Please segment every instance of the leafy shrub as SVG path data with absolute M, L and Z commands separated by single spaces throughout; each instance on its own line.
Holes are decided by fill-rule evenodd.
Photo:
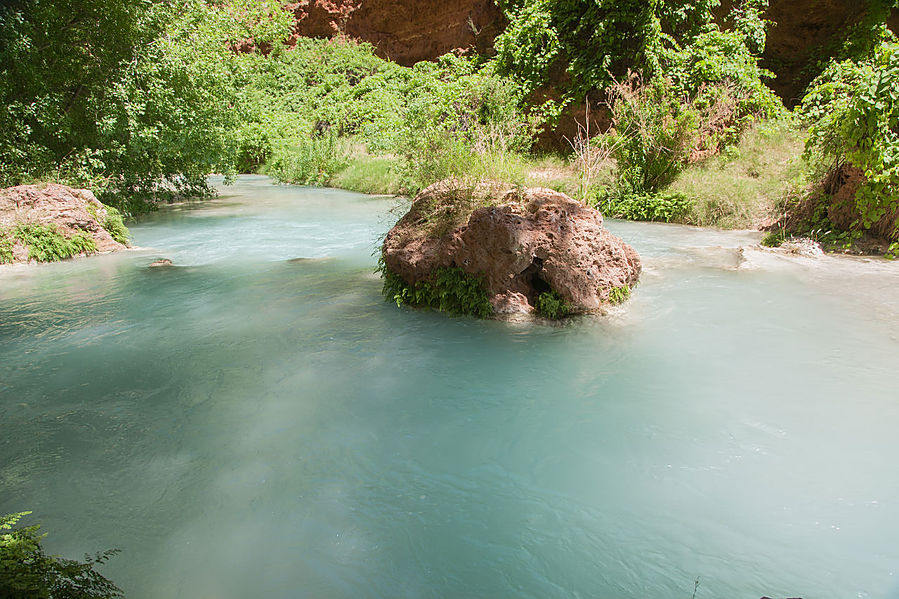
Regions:
M 6 599 L 110 599 L 122 597 L 121 591 L 109 580 L 95 570 L 96 566 L 102 564 L 118 551 L 112 550 L 85 557 L 83 562 L 46 555 L 40 543 L 45 535 L 39 534 L 40 527 L 36 525 L 16 528 L 19 520 L 31 512 L 0 516 L 0 595 Z
M 94 204 L 86 203 L 86 209 L 111 236 L 116 241 L 124 245 L 128 245 L 129 237 L 129 232 L 124 223 L 123 215 L 116 209 L 110 206 L 103 206 L 106 214 L 103 218 Z
M 442 268 L 436 269 L 430 282 L 420 282 L 410 287 L 405 281 L 385 265 L 382 257 L 378 269 L 384 280 L 383 292 L 387 299 L 396 302 L 397 306 L 408 305 L 413 306 L 428 307 L 452 314 L 471 315 L 486 319 L 494 313 L 481 277 L 467 273 L 460 268 Z
M 892 212 L 899 210 L 899 100 L 899 44 L 893 38 L 880 44 L 871 58 L 859 62 L 847 61 L 832 64 L 812 85 L 802 104 L 802 113 L 810 125 L 805 157 L 815 166 L 822 180 L 846 166 L 859 168 L 865 177 L 853 199 L 859 218 L 854 228 L 867 229 Z M 893 232 L 894 238 L 899 235 L 898 229 Z
M 80 232 L 74 234 L 68 238 L 58 231 L 56 225 L 23 224 L 18 226 L 14 229 L 14 236 L 29 248 L 29 258 L 42 262 L 50 262 L 62 260 L 83 253 L 89 254 L 97 252 L 96 242 L 88 233 Z
M 711 21 L 711 9 L 719 4 L 718 0 L 690 0 L 683 2 L 647 2 L 639 0 L 504 0 L 498 3 L 511 24 L 496 40 L 497 59 L 500 70 L 522 82 L 530 92 L 548 83 L 555 70 L 566 73 L 569 82 L 564 90 L 563 102 L 582 99 L 593 90 L 605 88 L 616 78 L 623 77 L 628 69 L 638 70 L 650 78 L 658 69 L 659 51 L 663 26 L 671 34 L 689 38 Z
M 12 263 L 14 258 L 13 253 L 13 248 L 14 240 L 9 230 L 0 230 L 0 264 L 8 263 Z
M 681 194 L 626 194 L 624 195 L 609 195 L 597 201 L 597 208 L 607 216 L 613 218 L 642 221 L 682 222 L 693 209 L 694 201 Z
M 328 182 L 332 176 L 346 167 L 348 160 L 348 152 L 343 144 L 332 131 L 322 136 L 312 134 L 308 139 L 296 141 L 294 145 L 277 150 L 264 170 L 267 174 L 282 182 L 305 184 L 322 184 Z
M 449 55 L 441 58 L 437 64 L 419 63 L 412 70 L 410 84 L 415 85 L 393 144 L 394 151 L 403 158 L 401 169 L 406 187 L 413 192 L 450 177 L 469 176 L 479 179 L 507 180 L 522 177 L 514 171 L 514 162 L 505 158 L 530 149 L 535 123 L 528 120 L 522 112 L 523 90 L 518 86 L 497 76 L 490 66 L 479 68 L 470 60 Z
M 50 0 L 0 5 L 0 101 L 5 107 L 0 118 L 0 187 L 43 178 L 95 189 L 103 199 L 129 213 L 144 212 L 161 200 L 213 193 L 205 178 L 211 172 L 231 172 L 235 153 L 233 132 L 240 120 L 232 68 L 234 55 L 227 43 L 231 36 L 246 33 L 235 29 L 235 16 L 223 7 L 196 0 L 181 2 L 116 2 L 108 0 L 89 0 L 78 4 L 78 11 Z M 59 35 L 59 23 L 66 23 L 66 35 Z M 240 0 L 232 0 L 229 4 L 253 4 Z
M 654 192 L 669 184 L 686 165 L 698 131 L 699 113 L 676 95 L 669 80 L 657 78 L 645 84 L 640 76 L 632 73 L 624 82 L 614 84 L 608 89 L 612 110 L 613 128 L 606 140 L 618 165 L 618 188 L 624 192 Z
M 107 214 L 102 223 L 103 228 L 110 234 L 115 241 L 124 245 L 128 245 L 130 233 L 125 225 L 122 214 L 116 209 L 110 206 L 106 207 Z
M 537 314 L 549 319 L 557 320 L 568 316 L 572 311 L 571 305 L 567 303 L 561 295 L 554 291 L 545 291 L 538 296 L 535 307 Z

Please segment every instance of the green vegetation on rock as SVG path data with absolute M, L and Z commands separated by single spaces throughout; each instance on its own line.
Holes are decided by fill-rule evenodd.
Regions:
M 13 251 L 14 240 L 12 232 L 8 230 L 0 229 L 0 264 L 12 263 L 14 258 Z
M 631 290 L 629 286 L 623 285 L 624 286 L 614 287 L 609 291 L 609 302 L 614 305 L 624 303 L 631 296 Z
M 68 237 L 61 233 L 55 225 L 23 224 L 18 226 L 12 231 L 15 237 L 28 247 L 29 258 L 42 262 L 52 262 L 70 258 L 82 253 L 88 254 L 97 253 L 97 246 L 95 241 L 88 233 L 78 232 Z
M 124 223 L 124 219 L 121 213 L 116 209 L 110 206 L 104 206 L 106 215 L 101 217 L 97 208 L 94 204 L 89 202 L 85 204 L 87 210 L 111 236 L 115 241 L 124 245 L 128 245 L 129 239 L 129 232 Z
M 556 291 L 545 291 L 538 296 L 535 306 L 537 314 L 546 318 L 554 320 L 562 319 L 570 314 L 572 310 L 571 306 Z
M 470 315 L 486 319 L 494 313 L 480 276 L 467 273 L 460 268 L 440 268 L 435 270 L 431 281 L 421 281 L 411 287 L 398 275 L 390 270 L 381 259 L 378 269 L 384 280 L 383 292 L 387 299 L 393 301 L 399 306 L 407 305 L 417 307 L 427 307 L 454 315 Z

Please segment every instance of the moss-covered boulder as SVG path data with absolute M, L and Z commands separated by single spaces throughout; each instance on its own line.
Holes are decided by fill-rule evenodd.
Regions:
M 409 211 L 386 236 L 382 250 L 382 268 L 385 278 L 385 292 L 400 303 L 427 305 L 451 311 L 474 313 L 481 316 L 536 312 L 551 317 L 602 311 L 603 307 L 625 300 L 642 272 L 640 258 L 634 249 L 604 228 L 601 213 L 561 193 L 542 188 L 508 190 L 494 184 L 467 186 L 446 180 L 425 189 L 415 198 Z
M 44 185 L 24 185 L 0 190 L 0 264 L 34 261 L 49 262 L 82 255 L 110 252 L 126 248 L 128 244 L 128 232 L 119 213 L 114 209 L 99 202 L 91 191 L 54 184 Z

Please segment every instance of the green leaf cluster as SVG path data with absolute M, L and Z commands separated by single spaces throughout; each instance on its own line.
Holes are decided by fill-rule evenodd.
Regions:
M 435 269 L 430 281 L 423 281 L 411 286 L 383 263 L 383 256 L 379 261 L 378 271 L 384 280 L 383 291 L 386 298 L 395 302 L 398 306 L 407 305 L 419 307 L 428 307 L 454 315 L 470 315 L 482 318 L 488 318 L 494 313 L 481 277 L 468 273 L 460 268 L 449 267 Z
M 112 599 L 122 597 L 121 591 L 109 580 L 96 571 L 96 566 L 101 565 L 118 551 L 112 550 L 85 557 L 83 562 L 47 555 L 41 546 L 41 542 L 45 535 L 39 533 L 40 525 L 21 527 L 17 526 L 20 519 L 31 512 L 0 516 L 0 595 L 6 599 Z
M 124 245 L 128 245 L 130 233 L 124 223 L 123 215 L 116 209 L 110 206 L 102 206 L 105 214 L 101 214 L 99 209 L 93 203 L 86 203 L 86 209 L 110 235 L 116 241 Z
M 536 314 L 552 320 L 559 320 L 569 315 L 572 311 L 572 307 L 561 295 L 554 291 L 545 291 L 538 296 L 535 306 Z
M 77 232 L 68 237 L 62 234 L 54 224 L 20 224 L 13 231 L 14 236 L 29 248 L 29 258 L 42 262 L 52 262 L 70 258 L 79 254 L 91 254 L 97 252 L 97 245 L 92 236 L 85 232 Z
M 285 182 L 326 183 L 345 165 L 350 151 L 396 156 L 400 180 L 410 193 L 439 180 L 471 170 L 472 166 L 487 163 L 482 157 L 529 149 L 534 128 L 523 112 L 523 91 L 518 85 L 496 74 L 491 64 L 483 64 L 474 59 L 447 55 L 434 62 L 422 62 L 409 69 L 375 57 L 371 45 L 340 38 L 329 40 L 299 39 L 295 47 L 268 54 L 247 54 L 237 58 L 241 71 L 241 105 L 245 107 L 246 121 L 238 130 L 238 168 L 243 171 L 261 170 Z
M 597 199 L 596 206 L 603 214 L 609 217 L 640 221 L 681 222 L 690 214 L 694 207 L 694 201 L 681 194 L 664 193 L 648 194 L 629 194 L 617 195 L 613 193 Z

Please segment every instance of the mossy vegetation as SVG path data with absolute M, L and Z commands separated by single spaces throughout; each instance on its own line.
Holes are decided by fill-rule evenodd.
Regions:
M 69 258 L 81 254 L 91 254 L 97 252 L 97 245 L 93 238 L 85 232 L 77 232 L 68 237 L 61 233 L 56 225 L 20 224 L 13 231 L 13 235 L 28 248 L 29 258 L 42 262 L 53 262 Z
M 386 298 L 393 301 L 399 306 L 427 307 L 454 315 L 469 315 L 488 319 L 494 312 L 486 292 L 482 279 L 459 268 L 444 268 L 436 269 L 430 281 L 423 281 L 411 286 L 385 265 L 382 258 L 379 262 L 378 270 L 383 278 L 383 292 Z
M 537 314 L 543 317 L 553 320 L 559 320 L 571 314 L 572 310 L 571 306 L 561 295 L 554 291 L 545 291 L 538 296 L 535 307 Z

